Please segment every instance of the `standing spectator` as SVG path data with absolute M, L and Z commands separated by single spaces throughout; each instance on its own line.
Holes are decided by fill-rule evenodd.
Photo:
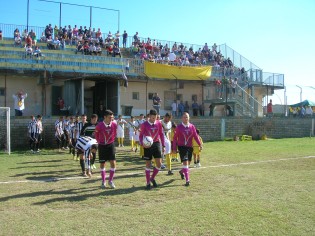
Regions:
M 188 113 L 189 115 L 189 107 L 190 109 L 188 102 L 189 101 L 186 101 L 184 107 L 184 112 Z
M 115 143 L 115 139 L 117 132 L 117 124 L 114 120 L 114 113 L 110 110 L 106 110 L 104 113 L 104 121 L 99 123 L 98 124 L 95 129 L 95 137 L 99 145 L 99 160 L 100 164 L 101 174 L 102 181 L 101 188 L 105 189 L 106 185 L 106 174 L 105 165 L 108 160 L 110 163 L 110 167 L 109 184 L 111 188 L 115 188 L 115 184 L 113 182 L 114 175 L 116 168 L 116 151 L 114 141 Z
M 183 101 L 179 101 L 181 102 L 178 104 L 178 117 L 182 117 L 183 113 L 184 113 L 185 107 L 183 103 Z
M 24 101 L 27 96 L 27 93 L 22 93 L 24 92 L 21 91 L 17 92 L 17 93 L 13 95 L 14 102 L 15 116 L 23 116 L 23 111 L 25 108 L 25 106 Z
M 0 30 L 0 40 L 3 40 L 3 37 L 2 30 Z
M 198 116 L 199 105 L 198 104 L 195 100 L 194 103 L 192 105 L 193 112 L 193 116 Z
M 158 93 L 155 93 L 155 94 L 152 99 L 153 101 L 153 106 L 155 110 L 156 110 L 159 115 L 160 112 L 161 100 L 159 96 L 158 97 Z
M 305 117 L 306 111 L 305 107 L 302 105 L 300 111 L 300 117 L 303 118 Z
M 153 143 L 151 147 L 144 147 L 144 158 L 146 162 L 146 167 L 145 171 L 146 179 L 146 190 L 151 190 L 151 182 L 153 185 L 153 187 L 157 187 L 157 184 L 155 180 L 156 176 L 160 170 L 162 162 L 162 152 L 165 153 L 165 142 L 162 125 L 160 121 L 157 121 L 157 115 L 158 115 L 156 110 L 150 110 L 149 115 L 149 119 L 142 124 L 139 139 L 141 146 L 143 146 L 143 137 L 149 136 L 153 139 Z M 150 174 L 151 170 L 150 170 L 152 158 L 154 158 L 156 165 L 153 170 L 151 177 Z
M 172 108 L 172 116 L 175 117 L 177 116 L 177 104 L 176 100 L 174 100 L 171 106 Z
M 307 105 L 306 112 L 305 113 L 307 117 L 312 117 L 313 113 L 312 107 L 309 105 L 308 107 Z
M 193 148 L 192 139 L 195 139 L 196 142 L 199 147 L 200 150 L 202 150 L 202 145 L 199 138 L 194 125 L 189 122 L 189 114 L 185 112 L 182 117 L 182 123 L 178 125 L 177 125 L 173 139 L 172 150 L 173 153 L 176 153 L 178 148 L 179 153 L 181 160 L 181 162 L 183 165 L 182 169 L 179 172 L 181 178 L 186 180 L 186 182 L 185 186 L 190 186 L 189 165 L 192 159 Z
M 128 58 L 126 61 L 125 70 L 126 73 L 129 73 L 130 66 L 130 62 Z
M 237 83 L 238 79 L 236 78 L 235 77 L 233 81 L 232 79 L 231 85 L 232 89 L 232 94 L 233 98 L 235 98 Z
M 203 102 L 200 106 L 199 104 L 199 110 L 200 116 L 204 116 L 205 107 Z
M 271 98 L 270 101 L 267 106 L 267 117 L 272 117 L 273 115 L 272 100 Z
M 139 40 L 138 32 L 135 32 L 137 33 L 133 36 L 134 42 L 135 44 L 140 43 L 140 38 Z
M 126 48 L 127 39 L 128 35 L 126 31 L 127 30 L 124 30 L 123 37 L 123 48 Z
M 211 104 L 210 103 L 209 107 L 210 110 L 209 115 L 211 118 L 213 116 L 214 112 L 215 105 Z

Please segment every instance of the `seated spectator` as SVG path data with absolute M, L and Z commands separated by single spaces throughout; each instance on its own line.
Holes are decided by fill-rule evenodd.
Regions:
M 98 39 L 99 40 L 99 44 L 103 49 L 105 46 L 104 41 L 101 35 Z
M 100 55 L 101 57 L 102 51 L 100 44 L 96 44 L 96 52 L 95 50 L 96 54 L 96 55 Z
M 84 54 L 87 55 L 89 54 L 89 47 L 88 42 L 87 40 L 84 44 L 83 49 Z
M 25 57 L 26 59 L 28 55 L 31 59 L 33 55 L 33 50 L 30 44 L 28 44 L 25 48 Z
M 41 51 L 38 45 L 37 47 L 36 45 L 33 55 L 37 57 L 37 58 L 42 56 Z
M 121 57 L 121 55 L 120 48 L 118 46 L 114 46 L 113 51 L 113 57 L 117 56 Z
M 89 47 L 89 54 L 92 55 L 92 54 L 96 55 L 96 47 L 94 43 L 93 44 L 91 43 Z
M 53 40 L 51 36 L 49 36 L 46 41 L 47 43 L 47 48 L 51 50 L 54 49 L 53 44 Z
M 111 45 L 107 47 L 107 56 L 112 55 L 113 55 L 113 46 Z
M 83 54 L 84 52 L 83 46 L 79 40 L 77 47 L 76 48 L 75 54 L 79 53 Z
M 43 32 L 40 39 L 41 42 L 47 42 L 47 39 L 44 32 Z
M 22 40 L 25 41 L 28 36 L 28 32 L 27 29 L 25 29 L 22 34 Z
M 14 31 L 14 38 L 15 38 L 19 35 L 20 37 L 20 33 L 18 28 L 17 27 Z
M 32 45 L 35 46 L 36 46 L 37 41 L 37 37 L 35 32 L 32 30 L 31 31 L 29 34 L 30 38 L 31 36 L 32 41 Z
M 176 60 L 176 56 L 174 52 L 172 51 L 169 55 L 169 59 L 172 63 L 173 62 Z
M 55 37 L 55 38 L 52 43 L 53 46 L 53 50 L 54 49 L 56 50 L 60 48 L 60 44 L 61 44 L 59 39 L 57 38 L 59 37 Z
M 32 48 L 32 42 L 33 42 L 31 37 L 29 36 L 31 35 L 27 36 L 25 40 L 25 45 L 24 46 L 26 49 L 27 45 L 30 45 Z
M 19 34 L 18 33 L 14 40 L 14 46 L 20 46 L 21 48 L 22 44 L 22 40 Z

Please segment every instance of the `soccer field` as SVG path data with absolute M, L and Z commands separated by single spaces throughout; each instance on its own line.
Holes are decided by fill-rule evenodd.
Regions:
M 45 150 L 39 155 L 32 155 L 22 152 L 10 155 L 0 154 L 0 221 L 1 226 L 0 235 L 205 235 L 315 235 L 315 138 L 302 138 L 300 139 L 290 139 L 238 142 L 211 142 L 205 144 L 201 156 L 201 168 L 194 168 L 191 163 L 191 185 L 186 188 L 178 173 L 181 163 L 173 162 L 174 176 L 168 176 L 166 171 L 161 171 L 156 178 L 159 187 L 149 191 L 145 191 L 144 161 L 127 147 L 118 148 L 116 177 L 115 178 L 116 189 L 100 189 L 101 179 L 97 169 L 91 179 L 81 177 L 79 163 L 66 153 L 61 154 L 51 150 Z

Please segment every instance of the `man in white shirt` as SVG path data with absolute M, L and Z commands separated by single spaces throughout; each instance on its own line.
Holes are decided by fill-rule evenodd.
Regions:
M 20 91 L 19 92 L 13 95 L 14 102 L 15 116 L 23 116 L 23 111 L 25 108 L 25 106 L 24 101 L 27 96 L 27 93 L 22 93 L 24 92 Z

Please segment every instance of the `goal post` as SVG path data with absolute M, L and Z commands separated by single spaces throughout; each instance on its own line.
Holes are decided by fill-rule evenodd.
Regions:
M 1 151 L 3 151 L 9 154 L 10 156 L 11 152 L 11 137 L 10 130 L 11 132 L 10 115 L 10 107 L 0 107 L 0 145 Z

